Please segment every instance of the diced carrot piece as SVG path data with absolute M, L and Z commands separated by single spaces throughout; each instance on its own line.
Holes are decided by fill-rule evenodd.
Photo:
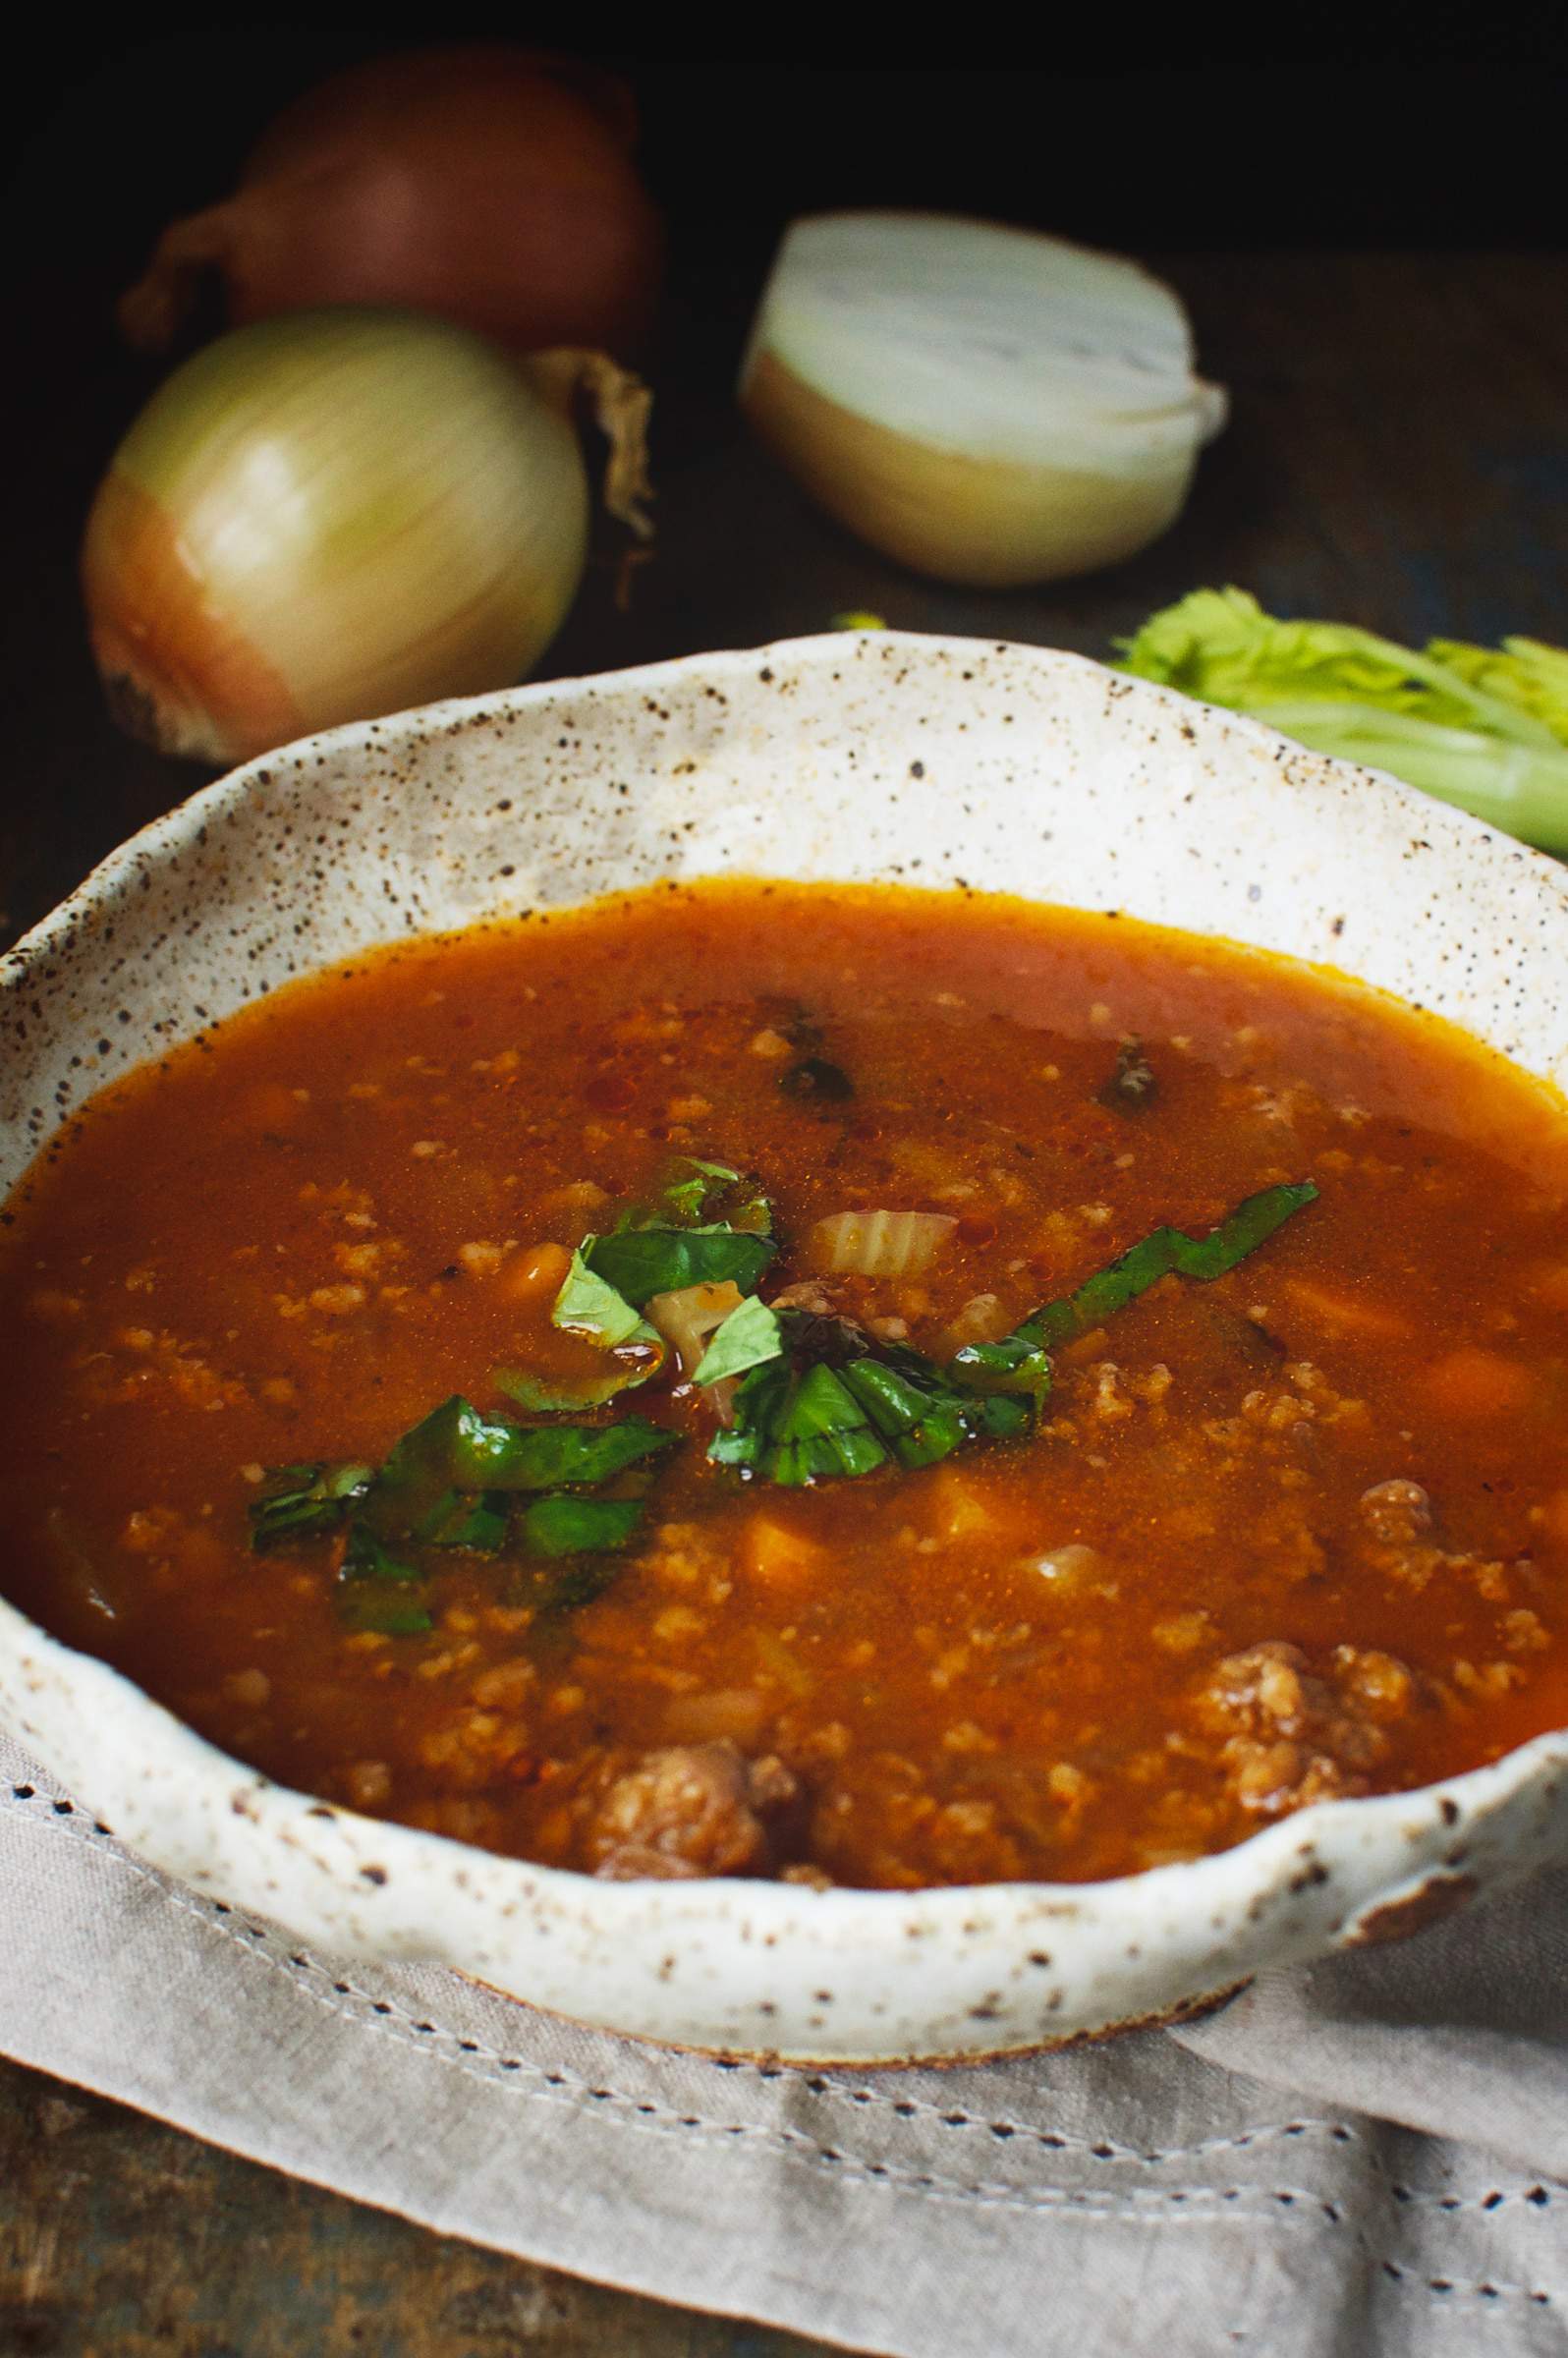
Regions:
M 930 1528 L 934 1536 L 949 1541 L 998 1532 L 1002 1522 L 993 1502 L 974 1481 L 953 1467 L 941 1467 L 931 1476 L 927 1492 L 930 1514 Z
M 1364 1335 L 1375 1339 L 1398 1340 L 1411 1338 L 1415 1331 L 1412 1321 L 1387 1304 L 1332 1289 L 1293 1275 L 1283 1280 L 1280 1288 L 1290 1301 L 1332 1331 Z
M 1558 1489 L 1549 1493 L 1540 1504 L 1540 1526 L 1557 1550 L 1568 1553 L 1568 1489 Z
M 1482 1418 L 1498 1417 L 1522 1411 L 1534 1396 L 1535 1384 L 1530 1370 L 1520 1362 L 1479 1345 L 1464 1345 L 1436 1360 L 1427 1373 L 1427 1390 L 1436 1408 L 1453 1416 Z
M 1090 1364 L 1106 1356 L 1109 1339 L 1105 1328 L 1101 1326 L 1074 1338 L 1054 1354 L 1061 1363 L 1074 1366 Z
M 511 1256 L 501 1268 L 495 1281 L 504 1299 L 520 1304 L 558 1294 L 571 1266 L 571 1255 L 563 1245 L 551 1242 L 521 1250 Z
M 773 1591 L 798 1591 L 808 1586 L 827 1555 L 826 1549 L 772 1514 L 758 1513 L 751 1517 L 740 1536 L 739 1562 L 744 1575 L 759 1586 Z
M 671 1694 L 665 1711 L 664 1733 L 675 1743 L 701 1743 L 728 1740 L 747 1750 L 755 1746 L 766 1715 L 766 1699 L 754 1688 L 731 1688 L 701 1692 Z
M 1530 1277 L 1531 1289 L 1537 1298 L 1554 1309 L 1568 1312 L 1568 1263 L 1547 1261 L 1539 1263 L 1531 1269 Z

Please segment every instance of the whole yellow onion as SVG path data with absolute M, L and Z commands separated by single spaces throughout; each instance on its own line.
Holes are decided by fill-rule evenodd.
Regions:
M 606 501 L 641 532 L 646 392 L 599 355 L 552 354 L 516 362 L 462 328 L 413 313 L 344 308 L 285 315 L 233 331 L 190 359 L 157 392 L 119 449 L 88 516 L 82 573 L 94 651 L 117 718 L 165 751 L 220 763 L 244 758 L 310 730 L 442 697 L 491 690 L 526 676 L 558 631 L 585 568 L 590 494 L 570 401 L 580 381 L 589 386 L 616 449 Z

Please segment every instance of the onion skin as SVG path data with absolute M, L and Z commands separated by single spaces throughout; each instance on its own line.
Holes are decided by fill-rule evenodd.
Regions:
M 93 504 L 84 549 L 83 578 L 94 654 L 114 718 L 130 733 L 175 756 L 217 761 L 240 758 L 300 736 L 308 725 L 286 682 L 210 598 L 200 576 L 184 557 L 178 531 L 158 503 L 130 477 L 112 470 Z
M 985 589 L 1022 587 L 1087 572 L 1132 556 L 1170 527 L 1186 501 L 1198 453 L 1174 473 L 1139 479 L 975 458 L 943 450 L 855 414 L 809 385 L 764 348 L 756 354 L 741 389 L 741 405 L 755 430 L 818 505 L 867 542 L 922 574 L 953 585 Z
M 255 146 L 234 197 L 170 225 L 143 277 L 120 302 L 120 322 L 130 341 L 147 350 L 163 349 L 180 326 L 206 271 L 220 273 L 235 325 L 292 310 L 348 304 L 409 308 L 453 320 L 522 353 L 572 344 L 619 353 L 636 345 L 657 295 L 663 253 L 662 225 L 632 161 L 636 112 L 624 82 L 572 61 L 493 43 L 378 58 L 324 83 L 284 112 Z
M 88 515 L 82 575 L 94 652 L 117 719 L 166 752 L 219 763 L 247 758 L 309 730 L 512 683 L 532 669 L 566 615 L 586 563 L 589 493 L 576 429 L 564 406 L 479 339 L 438 321 L 350 309 L 299 314 L 235 331 L 195 356 L 159 391 L 121 446 Z

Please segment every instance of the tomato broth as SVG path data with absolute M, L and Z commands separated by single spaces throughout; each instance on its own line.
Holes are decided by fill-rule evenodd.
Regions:
M 1309 1801 L 1419 1785 L 1471 1768 L 1567 1718 L 1568 1120 L 1555 1095 L 1446 1026 L 1345 980 L 1229 944 L 993 896 L 730 881 L 669 887 L 386 948 L 283 988 L 104 1091 L 49 1144 L 4 1213 L 0 1454 L 12 1507 L 6 1592 L 58 1635 L 108 1659 L 231 1753 L 335 1802 L 533 1859 L 614 1876 L 747 1873 L 871 1886 L 1102 1877 L 1218 1849 Z

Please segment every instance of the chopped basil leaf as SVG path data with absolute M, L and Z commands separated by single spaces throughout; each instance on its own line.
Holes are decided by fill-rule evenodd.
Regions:
M 598 1241 L 590 1236 L 573 1256 L 571 1266 L 550 1314 L 553 1325 L 580 1334 L 607 1351 L 625 1355 L 634 1351 L 642 1357 L 616 1356 L 602 1375 L 544 1376 L 525 1368 L 502 1367 L 491 1372 L 493 1384 L 527 1410 L 548 1413 L 600 1406 L 622 1391 L 641 1386 L 661 1371 L 668 1355 L 665 1339 L 615 1289 L 584 1264 L 584 1249 Z
M 554 1568 L 547 1573 L 536 1568 L 526 1589 L 518 1593 L 545 1610 L 571 1609 L 595 1600 L 619 1578 L 622 1568 L 611 1553 L 584 1554 L 554 1558 Z
M 693 1381 L 705 1385 L 733 1376 L 781 1356 L 784 1348 L 779 1315 L 755 1295 L 745 1300 L 720 1323 L 693 1374 Z
M 585 1334 L 608 1350 L 635 1340 L 658 1347 L 660 1338 L 629 1301 L 587 1263 L 587 1255 L 600 1240 L 589 1235 L 572 1255 L 571 1266 L 551 1311 L 551 1322 L 559 1328 Z
M 1142 1042 L 1134 1038 L 1121 1042 L 1111 1076 L 1096 1094 L 1097 1102 L 1108 1109 L 1131 1116 L 1146 1111 L 1160 1094 L 1158 1081 L 1143 1050 Z
M 1266 1188 L 1245 1201 L 1204 1238 L 1195 1238 L 1169 1225 L 1156 1230 L 1064 1299 L 1046 1305 L 1028 1322 L 1048 1343 L 1058 1343 L 1090 1330 L 1170 1272 L 1208 1283 L 1233 1269 L 1299 1209 L 1316 1199 L 1317 1190 L 1312 1182 Z
M 708 1453 L 711 1459 L 786 1487 L 800 1487 L 824 1478 L 857 1477 L 886 1462 L 887 1454 L 865 1412 L 834 1370 L 820 1360 L 799 1375 L 777 1360 L 755 1370 L 740 1384 L 734 1400 L 735 1425 L 715 1436 Z
M 529 1551 L 552 1557 L 616 1548 L 628 1541 L 642 1514 L 642 1501 L 596 1499 L 557 1493 L 534 1501 L 522 1516 L 520 1530 Z
M 425 1544 L 493 1553 L 500 1549 L 507 1536 L 510 1501 L 504 1491 L 490 1490 L 474 1497 L 450 1489 L 420 1524 L 415 1537 Z
M 998 1342 L 970 1345 L 955 1356 L 950 1375 L 980 1389 L 1038 1393 L 1040 1376 L 1049 1385 L 1048 1350 L 1092 1329 L 1169 1273 L 1208 1282 L 1228 1272 L 1318 1194 L 1312 1182 L 1271 1187 L 1247 1199 L 1204 1238 L 1195 1238 L 1171 1226 L 1158 1228 L 1069 1295 L 1048 1303 Z
M 486 1416 L 461 1395 L 453 1395 L 395 1442 L 379 1478 L 387 1483 L 441 1475 L 453 1488 L 480 1488 L 488 1482 L 503 1482 L 524 1430 L 505 1416 Z
M 770 1233 L 772 1224 L 770 1201 L 733 1166 L 696 1157 L 682 1157 L 661 1193 L 664 1220 L 625 1221 L 622 1226 L 670 1224 L 694 1226 L 720 1219 L 733 1228 L 756 1233 Z
M 606 1425 L 523 1426 L 507 1416 L 487 1416 L 456 1394 L 397 1440 L 379 1472 L 364 1466 L 299 1465 L 275 1471 L 273 1491 L 257 1507 L 283 1519 L 275 1533 L 257 1522 L 260 1546 L 320 1534 L 352 1512 L 337 1584 L 338 1608 L 350 1627 L 391 1635 L 416 1634 L 434 1626 L 427 1600 L 425 1550 L 457 1548 L 494 1555 L 509 1546 L 548 1558 L 615 1549 L 629 1538 L 643 1510 L 640 1498 L 587 1498 L 571 1486 L 598 1486 L 674 1444 L 680 1436 L 642 1418 Z M 551 1603 L 580 1600 L 611 1577 L 608 1573 L 552 1590 Z M 539 1492 L 514 1521 L 513 1499 L 517 1492 Z
M 769 1198 L 757 1192 L 748 1192 L 744 1190 L 729 1200 L 726 1216 L 731 1227 L 742 1233 L 771 1236 L 773 1229 L 772 1207 Z
M 884 1461 L 886 1453 L 840 1374 L 820 1363 L 803 1375 L 793 1400 L 780 1423 L 781 1457 L 773 1478 L 785 1482 L 806 1482 L 820 1472 L 859 1476 Z
M 573 1255 L 570 1269 L 553 1306 L 550 1319 L 557 1327 L 581 1334 L 607 1351 L 634 1349 L 645 1355 L 643 1359 L 617 1358 L 602 1376 L 563 1377 L 540 1376 L 528 1370 L 505 1367 L 493 1372 L 492 1381 L 523 1407 L 540 1413 L 599 1406 L 625 1389 L 636 1388 L 660 1372 L 668 1355 L 664 1339 L 615 1288 L 586 1265 L 585 1253 L 596 1240 L 590 1235 Z
M 396 1590 L 376 1587 L 369 1583 L 353 1583 L 339 1590 L 338 1606 L 340 1618 L 352 1631 L 400 1636 L 428 1633 L 434 1627 L 433 1616 L 427 1608 Z
M 582 1257 L 588 1269 L 640 1311 L 655 1295 L 699 1284 L 732 1281 L 744 1292 L 753 1291 L 777 1249 L 770 1237 L 721 1226 L 679 1228 L 653 1226 L 585 1239 Z
M 999 1393 L 966 1399 L 964 1412 L 975 1438 L 1009 1439 L 1018 1437 L 1031 1428 L 1038 1411 L 1038 1401 Z
M 988 1397 L 956 1386 L 936 1364 L 904 1347 L 868 1348 L 868 1337 L 845 1321 L 774 1313 L 784 1330 L 783 1352 L 744 1376 L 733 1397 L 733 1426 L 715 1435 L 707 1453 L 713 1462 L 737 1467 L 747 1475 L 793 1487 L 822 1479 L 859 1477 L 893 1459 L 909 1470 L 938 1462 L 971 1441 L 1016 1437 L 1033 1426 L 1036 1404 L 1011 1397 Z
M 814 1055 L 806 1057 L 785 1069 L 779 1078 L 779 1087 L 783 1094 L 795 1099 L 830 1102 L 842 1102 L 853 1098 L 856 1093 L 852 1082 L 842 1068 L 826 1059 Z
M 733 1466 L 752 1476 L 766 1474 L 766 1456 L 775 1438 L 779 1420 L 790 1401 L 797 1380 L 784 1365 L 774 1362 L 752 1371 L 739 1384 L 733 1401 L 733 1424 L 714 1434 L 706 1453 L 711 1462 Z
M 531 1429 L 520 1433 L 505 1488 L 517 1489 L 542 1490 L 577 1485 L 592 1486 L 605 1482 L 629 1466 L 678 1442 L 677 1433 L 635 1416 L 600 1427 L 563 1425 Z
M 486 1418 L 462 1396 L 454 1395 L 397 1440 L 363 1499 L 361 1511 L 366 1526 L 386 1540 L 420 1530 L 451 1492 L 474 1492 L 511 1486 L 507 1471 L 524 1429 L 506 1417 Z
M 1205 1237 L 1197 1241 L 1177 1230 L 1168 1231 L 1175 1272 L 1206 1282 L 1228 1272 L 1278 1229 L 1295 1212 L 1317 1199 L 1318 1191 L 1313 1181 L 1278 1185 L 1256 1193 L 1245 1201 Z
M 556 1413 L 587 1410 L 603 1405 L 623 1391 L 639 1387 L 659 1372 L 665 1355 L 662 1346 L 658 1355 L 642 1365 L 624 1360 L 612 1360 L 608 1374 L 597 1376 L 565 1378 L 540 1376 L 526 1369 L 501 1367 L 491 1371 L 491 1383 L 521 1407 L 532 1413 Z
M 949 1374 L 967 1387 L 985 1393 L 1020 1395 L 1037 1410 L 1051 1388 L 1052 1371 L 1048 1352 L 1031 1320 L 994 1342 L 964 1347 L 949 1365 Z
M 358 1519 L 351 1525 L 342 1569 L 344 1582 L 372 1581 L 396 1585 L 417 1584 L 423 1578 L 420 1568 L 388 1547 L 366 1522 Z
M 842 1369 L 843 1376 L 902 1464 L 911 1468 L 937 1462 L 968 1442 L 1015 1437 L 1032 1428 L 1038 1402 L 1008 1397 L 986 1398 L 952 1383 L 949 1374 L 920 1354 L 902 1347 L 885 1348 L 853 1360 Z
M 710 1199 L 739 1182 L 740 1173 L 728 1166 L 692 1157 L 685 1160 L 685 1175 L 674 1178 L 660 1193 L 666 1218 L 680 1224 L 699 1224 L 702 1219 Z
M 695 1156 L 678 1158 L 652 1205 L 633 1206 L 609 1234 L 584 1237 L 551 1314 L 555 1324 L 587 1334 L 608 1349 L 634 1344 L 656 1354 L 649 1366 L 608 1383 L 563 1386 L 509 1369 L 498 1372 L 497 1383 L 525 1406 L 545 1410 L 586 1404 L 646 1379 L 663 1366 L 668 1352 L 665 1339 L 640 1315 L 652 1298 L 699 1285 L 733 1282 L 744 1292 L 752 1291 L 774 1254 L 769 1202 L 731 1165 Z M 729 1217 L 706 1217 L 722 1207 Z
M 739 1170 L 725 1163 L 693 1156 L 679 1156 L 650 1201 L 634 1205 L 617 1222 L 617 1233 L 666 1227 L 726 1226 L 753 1233 L 770 1233 L 772 1224 L 770 1202 Z
M 314 1493 L 315 1488 L 330 1469 L 324 1461 L 311 1461 L 265 1469 L 263 1478 L 266 1485 L 265 1498 L 276 1499 L 295 1494 Z
M 350 1503 L 368 1488 L 374 1469 L 364 1464 L 315 1462 L 271 1469 L 266 1476 L 268 1488 L 249 1508 L 252 1548 L 258 1553 L 318 1537 L 338 1528 Z
M 716 1434 L 707 1451 L 712 1462 L 735 1466 L 748 1475 L 793 1488 L 822 1479 L 858 1477 L 887 1462 L 888 1453 L 864 1407 L 829 1359 L 840 1356 L 846 1334 L 861 1339 L 845 1322 L 775 1313 L 785 1345 L 784 1354 L 756 1366 L 742 1379 L 733 1397 L 733 1425 Z
M 386 1529 L 389 1517 L 423 1537 L 427 1523 L 441 1514 L 452 1492 L 542 1490 L 569 1484 L 596 1484 L 674 1441 L 677 1435 L 635 1416 L 610 1425 L 525 1427 L 504 1416 L 486 1417 L 461 1396 L 454 1396 L 397 1442 L 365 1497 L 364 1511 L 377 1529 Z
M 936 1462 L 962 1445 L 971 1436 L 962 1406 L 945 1388 L 925 1388 L 871 1357 L 853 1362 L 843 1370 L 843 1380 L 866 1410 L 878 1432 L 890 1441 L 901 1463 L 912 1466 Z
M 736 1220 L 694 1225 L 712 1198 L 745 1185 L 732 1166 L 685 1157 L 653 1211 L 636 1207 L 609 1235 L 584 1237 L 551 1312 L 552 1322 L 612 1350 L 632 1347 L 649 1354 L 645 1364 L 619 1362 L 614 1373 L 601 1377 L 560 1379 L 537 1376 L 529 1370 L 505 1367 L 494 1372 L 495 1384 L 527 1409 L 547 1412 L 593 1406 L 647 1380 L 664 1367 L 669 1350 L 665 1339 L 640 1313 L 653 1296 L 700 1283 L 734 1281 L 745 1289 L 755 1284 L 776 1249 L 767 1233 L 772 1217 L 766 1198 L 751 1191 L 734 1208 Z M 655 1215 L 674 1210 L 677 1222 Z
M 385 1545 L 363 1518 L 351 1524 L 337 1591 L 338 1615 L 351 1629 L 392 1636 L 421 1634 L 435 1626 L 425 1601 L 420 1569 Z

